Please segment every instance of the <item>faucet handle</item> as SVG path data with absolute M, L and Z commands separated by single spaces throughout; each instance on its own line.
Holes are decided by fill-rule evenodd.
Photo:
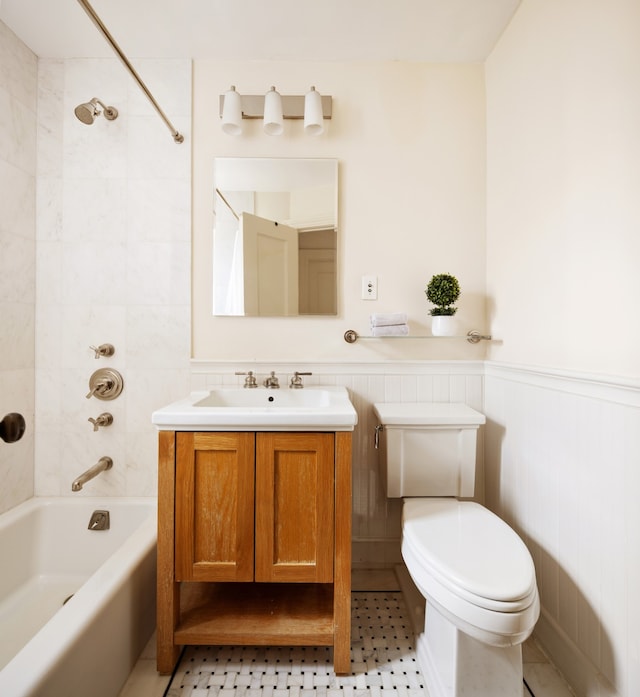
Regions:
M 235 375 L 242 375 L 246 376 L 244 383 L 244 388 L 257 388 L 258 386 L 256 378 L 252 370 L 247 372 L 235 372 Z
M 94 432 L 98 431 L 100 426 L 105 427 L 111 425 L 113 422 L 113 417 L 109 412 L 104 412 L 95 419 L 90 417 L 88 421 L 92 423 Z
M 86 396 L 87 400 L 94 396 L 99 399 L 107 401 L 112 400 L 119 396 L 122 391 L 124 383 L 121 375 L 117 370 L 110 368 L 103 368 L 94 372 L 91 376 L 89 382 L 90 391 Z
M 106 357 L 114 356 L 115 351 L 114 345 L 107 343 L 96 346 L 89 346 L 95 353 L 95 359 L 97 359 L 101 356 Z
M 302 376 L 308 376 L 312 375 L 312 372 L 305 372 L 295 371 L 290 381 L 290 388 L 296 389 L 300 389 L 304 387 Z

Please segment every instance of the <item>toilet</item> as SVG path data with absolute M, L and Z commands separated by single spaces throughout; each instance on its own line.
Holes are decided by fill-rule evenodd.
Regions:
M 424 620 L 416 630 L 417 659 L 430 697 L 523 697 L 522 644 L 531 633 L 539 615 L 539 599 L 532 557 L 519 536 L 500 518 L 479 504 L 467 499 L 475 495 L 476 445 L 478 427 L 486 422 L 484 415 L 464 404 L 450 403 L 375 403 L 374 411 L 380 425 L 376 430 L 376 444 L 380 451 L 380 463 L 387 496 L 403 498 L 402 525 L 402 555 L 416 595 L 426 600 Z

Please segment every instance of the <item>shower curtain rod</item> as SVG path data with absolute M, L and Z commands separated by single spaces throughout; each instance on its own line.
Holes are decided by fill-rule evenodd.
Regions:
M 221 199 L 233 215 L 234 216 L 236 220 L 240 220 L 238 215 L 232 207 L 218 188 L 215 189 L 215 190 L 217 194 Z
M 121 60 L 124 65 L 141 88 L 171 132 L 175 143 L 182 143 L 185 137 L 177 131 L 158 104 L 153 96 L 130 62 L 88 1 L 89 0 L 77 0 Z

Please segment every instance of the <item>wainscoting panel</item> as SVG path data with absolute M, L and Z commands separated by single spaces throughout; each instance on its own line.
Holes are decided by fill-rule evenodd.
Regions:
M 640 548 L 640 385 L 628 381 L 488 363 L 486 367 L 484 410 L 488 420 L 485 429 L 486 503 L 518 531 L 534 556 L 542 605 L 542 614 L 535 633 L 580 697 L 634 697 L 640 694 Z

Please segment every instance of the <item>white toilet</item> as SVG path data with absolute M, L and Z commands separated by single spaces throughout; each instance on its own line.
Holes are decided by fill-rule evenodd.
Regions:
M 402 536 L 402 554 L 411 579 L 426 601 L 424 626 L 417 629 L 417 657 L 430 697 L 522 697 L 523 685 L 521 644 L 530 635 L 539 616 L 539 600 L 532 558 L 524 543 L 504 521 L 479 504 L 458 499 L 474 496 L 477 430 L 485 421 L 484 415 L 463 404 L 441 403 L 377 403 L 373 408 L 382 427 L 378 432 L 381 460 L 388 497 L 403 497 Z

